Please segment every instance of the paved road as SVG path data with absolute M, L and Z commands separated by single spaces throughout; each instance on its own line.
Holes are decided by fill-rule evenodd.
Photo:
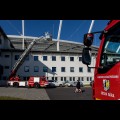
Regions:
M 92 97 L 92 91 L 91 87 L 84 87 L 81 89 L 85 92 L 81 93 L 74 93 L 75 88 L 73 87 L 62 87 L 64 88 L 59 87 L 58 88 L 46 89 L 46 91 L 48 95 L 51 100 L 93 100 Z

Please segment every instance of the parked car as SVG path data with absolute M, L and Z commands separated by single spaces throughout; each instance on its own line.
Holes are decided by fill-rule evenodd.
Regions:
M 57 86 L 55 85 L 53 80 L 48 80 L 48 83 L 47 88 L 55 88 Z
M 60 81 L 50 80 L 48 80 L 49 84 L 49 86 L 62 87 L 64 86 L 64 82 Z
M 77 83 L 77 81 L 66 81 L 64 85 L 70 87 L 75 87 Z M 82 84 L 84 83 L 80 81 L 80 82 L 81 87 L 85 86 Z
M 55 85 L 58 87 L 64 87 L 64 81 L 55 81 Z

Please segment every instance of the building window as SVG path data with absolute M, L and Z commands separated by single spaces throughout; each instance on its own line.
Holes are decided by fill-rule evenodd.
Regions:
M 72 77 L 70 77 L 70 81 L 72 81 Z
M 84 81 L 84 77 L 81 77 L 81 81 Z
M 82 61 L 82 57 L 79 57 L 79 61 Z
M 89 81 L 89 77 L 87 77 L 87 81 Z
M 90 81 L 92 81 L 92 77 L 90 77 Z
M 34 61 L 38 61 L 38 56 L 34 56 Z
M 59 78 L 55 77 L 55 81 L 59 80 L 57 79 Z
M 5 66 L 5 69 L 9 69 L 9 66 Z
M 29 72 L 29 66 L 25 66 L 24 69 L 25 72 Z
M 65 57 L 63 55 L 61 58 L 61 61 L 65 61 Z
M 15 55 L 15 60 L 18 60 L 19 59 L 19 55 Z
M 70 57 L 70 61 L 74 61 L 74 57 Z
M 74 57 L 70 57 L 70 61 L 74 61 Z
M 56 56 L 52 56 L 52 61 L 56 61 Z
M 34 66 L 34 72 L 39 72 L 39 67 L 38 66 Z
M 91 68 L 88 67 L 88 72 L 91 72 Z
M 65 72 L 65 67 L 61 67 L 61 72 Z
M 64 77 L 64 81 L 66 81 L 66 77 Z
M 29 56 L 28 54 L 25 58 L 26 62 L 27 61 L 29 60 Z
M 70 72 L 74 72 L 74 67 L 70 67 Z
M 52 72 L 56 72 L 56 67 L 52 67 Z
M 83 72 L 83 67 L 79 67 L 79 72 Z
M 78 77 L 78 80 L 81 81 L 80 77 Z
M 73 81 L 75 81 L 75 77 L 73 77 Z
M 54 77 L 52 77 L 53 82 L 54 81 Z
M 47 61 L 47 56 L 43 56 L 43 61 Z
M 43 72 L 48 72 L 48 67 L 43 67 Z
M 9 58 L 10 55 L 5 55 L 5 58 Z
M 0 75 L 4 74 L 3 73 L 3 68 L 4 70 L 3 66 L 0 65 Z
M 61 77 L 61 81 L 63 81 L 63 77 Z

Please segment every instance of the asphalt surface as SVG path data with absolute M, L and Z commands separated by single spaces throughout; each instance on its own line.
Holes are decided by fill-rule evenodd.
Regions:
M 51 101 L 52 100 L 93 100 L 92 97 L 92 91 L 91 87 L 83 87 L 81 88 L 83 92 L 81 93 L 74 93 L 75 87 L 60 87 L 56 88 L 46 89 L 46 91 Z
M 45 89 L 41 88 L 40 89 L 30 88 L 23 88 L 19 87 L 21 88 L 7 87 L 0 87 L 0 96 L 8 96 L 12 97 L 21 98 L 27 100 L 50 100 L 47 94 Z
M 7 96 L 21 98 L 27 100 L 92 100 L 92 91 L 91 87 L 82 87 L 82 91 L 84 92 L 81 93 L 74 93 L 75 87 L 63 87 L 49 88 L 43 89 L 45 88 L 38 88 L 40 89 L 32 88 L 22 88 L 6 87 L 0 87 L 0 96 Z

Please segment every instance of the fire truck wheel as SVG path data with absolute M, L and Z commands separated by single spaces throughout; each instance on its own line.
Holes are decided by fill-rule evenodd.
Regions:
M 34 88 L 39 88 L 40 87 L 39 83 L 34 83 Z
M 13 82 L 13 87 L 18 87 L 19 85 L 19 83 L 15 82 L 14 84 Z

